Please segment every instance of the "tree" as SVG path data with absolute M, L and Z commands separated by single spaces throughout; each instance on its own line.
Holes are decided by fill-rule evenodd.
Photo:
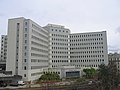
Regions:
M 97 71 L 93 68 L 85 68 L 87 69 L 83 69 L 83 73 L 84 71 L 86 75 L 86 78 L 93 78 L 95 76 L 96 72 Z
M 54 73 L 46 72 L 48 73 L 44 73 L 39 79 L 40 80 L 50 80 L 48 81 L 53 80 L 60 80 L 60 76 L 56 73 L 52 72 Z
M 98 72 L 98 80 L 100 80 L 103 90 L 111 90 L 119 84 L 119 80 L 120 80 L 119 76 L 120 76 L 118 72 L 117 73 L 117 69 L 116 64 L 112 63 L 113 64 L 109 64 L 107 67 L 105 64 L 101 64 L 99 67 Z

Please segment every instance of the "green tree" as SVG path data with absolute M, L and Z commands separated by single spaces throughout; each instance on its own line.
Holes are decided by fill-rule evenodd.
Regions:
M 60 80 L 60 78 L 58 74 L 53 72 L 54 73 L 46 72 L 48 73 L 44 73 L 39 79 L 40 80 L 50 80 L 48 81 L 53 80 Z
M 96 70 L 93 68 L 85 68 L 87 69 L 83 69 L 83 71 L 85 74 L 86 78 L 93 78 L 95 75 L 96 74 Z
M 103 90 L 113 90 L 114 87 L 118 86 L 120 78 L 118 77 L 120 76 L 118 72 L 117 73 L 117 69 L 116 64 L 112 63 L 113 64 L 109 64 L 107 67 L 105 64 L 101 64 L 99 67 L 98 72 L 98 80 L 100 80 Z

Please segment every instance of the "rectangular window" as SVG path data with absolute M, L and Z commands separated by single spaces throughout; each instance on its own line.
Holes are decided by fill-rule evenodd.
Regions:
M 28 60 L 24 59 L 24 63 L 25 62 Z
M 25 34 L 25 37 L 27 37 L 27 34 Z
M 26 66 L 24 66 L 24 70 L 26 70 Z
M 17 23 L 17 29 L 19 32 L 20 24 L 20 23 Z
M 27 22 L 25 22 L 25 26 L 27 26 Z
M 24 54 L 26 57 L 26 52 Z
M 26 77 L 26 74 L 24 74 L 24 77 Z
M 25 32 L 27 32 L 27 28 L 25 28 Z
M 25 40 L 25 43 L 27 43 L 27 40 Z
M 25 51 L 27 48 L 27 46 L 25 46 Z

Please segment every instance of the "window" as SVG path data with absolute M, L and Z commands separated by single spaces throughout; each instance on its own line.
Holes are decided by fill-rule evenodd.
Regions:
M 26 74 L 24 74 L 24 77 L 26 77 Z
M 27 48 L 27 46 L 25 46 L 25 51 Z
M 24 66 L 24 70 L 26 70 L 26 66 Z
M 25 37 L 27 37 L 27 34 L 25 34 Z
M 26 57 L 26 52 L 24 54 Z
M 27 28 L 25 28 L 25 32 L 27 32 Z
M 26 62 L 26 59 L 24 59 L 24 62 Z
M 25 43 L 27 43 L 27 40 L 25 40 Z
M 17 23 L 17 29 L 19 32 L 20 23 Z
M 26 27 L 27 26 L 27 22 L 25 22 Z

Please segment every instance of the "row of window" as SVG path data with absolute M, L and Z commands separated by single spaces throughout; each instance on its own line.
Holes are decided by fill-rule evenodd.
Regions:
M 99 64 L 95 64 L 91 65 L 73 65 L 71 66 L 82 67 L 99 67 Z M 52 65 L 52 67 L 60 67 L 57 65 Z
M 31 62 L 48 62 L 48 60 L 44 60 L 38 59 L 31 59 Z
M 52 40 L 59 41 L 63 41 L 68 42 L 68 39 L 64 39 L 56 38 L 52 38 Z
M 54 55 L 56 56 L 52 56 L 52 58 L 68 58 L 68 56 L 62 56 Z
M 99 41 L 104 39 L 102 38 L 92 38 L 90 39 L 76 39 L 70 40 L 70 42 L 74 42 L 85 41 Z
M 99 46 L 95 47 L 80 47 L 70 48 L 70 50 L 74 50 L 83 49 L 103 49 L 103 46 Z
M 108 55 L 109 60 L 118 61 L 120 60 L 120 57 L 109 57 Z
M 93 58 L 91 57 L 97 57 L 95 58 L 100 57 L 104 57 L 104 55 L 81 55 L 77 56 L 73 55 L 75 56 L 70 56 L 70 58 L 91 58 L 89 57 Z
M 70 38 L 76 38 L 85 37 L 89 37 L 98 36 L 96 37 L 101 36 L 104 34 L 91 34 L 79 35 L 72 35 L 71 33 Z
M 81 67 L 99 67 L 99 64 L 94 64 L 90 65 L 74 65 L 72 66 Z
M 59 37 L 64 37 L 68 38 L 68 35 L 64 35 L 58 34 L 52 34 L 52 36 Z
M 66 30 L 63 30 L 51 29 L 53 31 L 60 32 L 64 32 L 68 33 L 70 31 Z
M 52 72 L 47 71 L 45 72 L 46 71 L 42 72 L 45 74 L 49 72 L 49 73 L 53 73 L 54 75 L 54 73 L 59 74 L 61 73 L 59 72 L 54 71 Z
M 68 47 L 52 47 L 52 49 L 58 49 L 63 50 L 61 49 L 65 50 L 68 50 Z
M 99 67 L 100 64 L 94 64 L 90 65 L 73 65 L 71 66 L 82 67 Z M 52 67 L 59 67 L 59 65 L 52 65 Z
M 17 29 L 16 27 L 17 31 L 16 35 L 17 33 L 16 38 L 16 72 L 14 73 L 18 74 L 18 55 L 19 51 L 18 53 L 19 43 L 19 35 L 20 23 L 17 23 Z
M 94 60 L 90 59 L 91 60 L 70 60 L 70 62 L 104 62 L 104 59 L 98 59 Z
M 68 44 L 66 43 L 52 43 L 52 45 L 63 45 L 68 46 Z
M 27 28 L 25 28 L 24 35 L 25 44 L 24 45 L 24 57 L 25 55 L 24 59 L 24 63 L 28 62 L 27 61 L 27 56 L 26 58 L 28 50 L 27 46 L 28 48 L 27 42 L 29 37 L 28 36 L 27 38 L 28 34 Z
M 93 54 L 91 53 L 103 53 L 105 51 L 101 50 L 103 51 L 80 51 L 76 52 L 78 51 L 72 52 L 69 53 L 72 54 L 86 54 L 87 53 L 88 54 L 89 53 Z
M 68 60 L 52 60 L 52 63 L 56 63 L 63 62 L 68 62 Z
M 52 51 L 52 54 L 68 54 L 68 52 L 62 51 Z
M 94 43 L 76 43 L 70 44 L 70 46 L 74 46 L 85 45 L 99 45 L 104 43 L 102 42 L 96 42 Z
M 65 65 L 52 65 L 52 67 L 56 67 L 63 66 L 67 66 Z

